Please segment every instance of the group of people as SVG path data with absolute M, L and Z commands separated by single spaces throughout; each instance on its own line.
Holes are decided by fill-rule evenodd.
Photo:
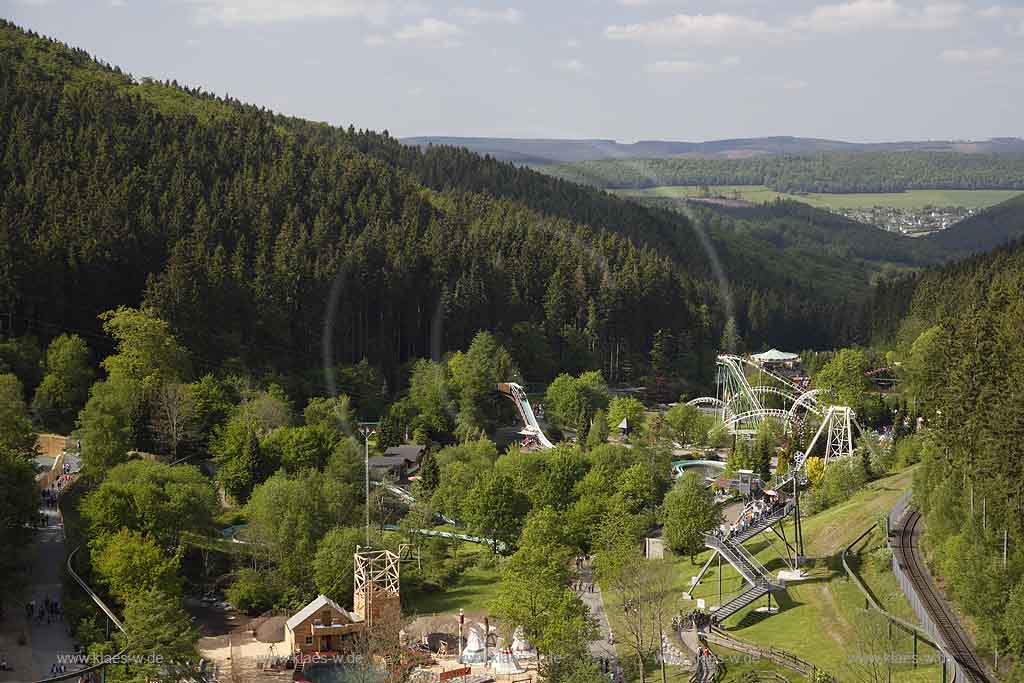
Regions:
M 726 537 L 740 534 L 763 523 L 767 519 L 775 515 L 785 506 L 777 497 L 766 496 L 752 501 L 744 510 L 739 519 L 730 527 Z
M 713 621 L 712 616 L 700 610 L 693 610 L 686 614 L 673 617 L 672 623 L 674 631 L 694 629 L 699 630 L 703 630 L 712 625 Z
M 586 581 L 579 579 L 572 582 L 572 587 L 575 592 L 582 593 L 592 593 L 596 592 L 595 584 L 591 581 Z M 574 562 L 577 572 L 582 572 L 583 568 L 589 565 L 591 559 L 589 555 L 575 556 Z
M 62 619 L 63 613 L 59 602 L 54 600 L 50 600 L 48 596 L 44 597 L 43 604 L 36 609 L 36 600 L 31 601 L 25 605 L 26 616 L 30 621 L 34 616 L 40 624 L 45 619 L 47 624 L 58 622 Z
M 602 674 L 610 674 L 614 673 L 613 662 L 609 657 L 601 656 L 597 658 L 598 668 Z

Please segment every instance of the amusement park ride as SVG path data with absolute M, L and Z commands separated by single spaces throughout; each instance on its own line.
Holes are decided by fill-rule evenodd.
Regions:
M 691 583 L 691 594 L 717 558 L 719 569 L 719 604 L 712 608 L 712 618 L 719 623 L 763 596 L 768 595 L 768 608 L 771 612 L 771 594 L 784 589 L 784 577 L 792 580 L 801 578 L 800 566 L 804 559 L 799 506 L 800 486 L 806 482 L 804 468 L 808 455 L 820 453 L 824 463 L 854 454 L 854 431 L 862 432 L 854 411 L 849 406 L 825 405 L 820 389 L 804 390 L 797 383 L 746 358 L 734 355 L 719 355 L 717 359 L 718 375 L 717 396 L 692 399 L 689 404 L 716 415 L 731 433 L 739 437 L 752 437 L 766 419 L 778 422 L 787 436 L 797 443 L 803 440 L 807 428 L 817 421 L 817 428 L 804 450 L 798 451 L 787 472 L 768 485 L 753 479 L 753 472 L 739 472 L 739 479 L 731 483 L 744 495 L 747 502 L 736 524 L 707 532 L 704 545 L 714 552 Z M 783 543 L 787 570 L 776 579 L 744 547 L 743 543 L 763 534 L 773 544 L 772 534 Z M 721 567 L 723 558 L 735 568 L 747 584 L 746 589 L 725 601 L 721 589 Z M 785 522 L 790 516 L 793 520 L 792 544 L 785 534 Z M 864 442 L 872 449 L 870 440 Z
M 710 530 L 704 537 L 705 546 L 714 551 L 699 573 L 691 579 L 690 595 L 717 559 L 719 569 L 719 603 L 711 609 L 713 620 L 719 623 L 764 596 L 768 596 L 768 608 L 771 612 L 771 594 L 784 589 L 784 580 L 800 580 L 804 555 L 799 500 L 800 488 L 807 483 L 804 467 L 809 454 L 820 457 L 826 466 L 832 461 L 854 454 L 855 432 L 863 432 L 851 407 L 828 404 L 821 389 L 809 389 L 747 357 L 724 354 L 717 357 L 717 396 L 695 398 L 687 403 L 719 418 L 730 433 L 739 438 L 752 438 L 764 421 L 775 421 L 792 442 L 800 445 L 813 428 L 813 435 L 802 450 L 797 452 L 786 473 L 769 482 L 762 482 L 750 471 L 741 471 L 728 485 L 743 496 L 745 504 L 737 522 L 730 527 Z M 515 404 L 524 425 L 520 433 L 543 449 L 553 448 L 553 444 L 544 433 L 522 387 L 515 383 L 501 383 L 496 389 Z M 773 545 L 780 540 L 784 551 L 780 553 L 788 569 L 774 578 L 743 545 L 748 541 L 762 535 Z M 744 590 L 727 600 L 721 590 L 722 559 L 735 568 L 746 584 Z M 680 461 L 673 464 L 679 474 L 689 465 L 698 463 Z M 786 536 L 785 523 L 790 517 L 792 521 L 792 539 Z M 864 442 L 873 449 L 869 439 Z

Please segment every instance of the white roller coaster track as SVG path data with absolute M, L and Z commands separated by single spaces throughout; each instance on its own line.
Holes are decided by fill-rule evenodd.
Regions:
M 721 412 L 723 423 L 735 434 L 749 435 L 755 433 L 757 425 L 765 418 L 779 419 L 786 431 L 791 431 L 801 409 L 821 415 L 821 411 L 815 402 L 816 391 L 804 392 L 793 382 L 741 356 L 723 354 L 716 357 L 720 374 L 721 398 L 703 397 L 690 400 L 689 405 L 715 408 Z M 745 367 L 749 367 L 777 382 L 779 386 L 761 384 L 751 385 L 746 375 Z M 766 396 L 777 396 L 783 399 L 784 405 L 789 404 L 786 409 L 766 408 L 762 399 Z
M 498 384 L 498 391 L 512 400 L 516 406 L 525 425 L 523 432 L 536 437 L 542 449 L 554 449 L 554 445 L 545 435 L 538 422 L 522 386 L 516 383 Z
M 763 408 L 764 404 L 760 397 L 767 395 L 774 395 L 782 397 L 786 403 L 794 403 L 800 398 L 789 391 L 772 386 L 760 385 L 752 385 L 749 390 L 756 396 L 758 396 L 758 402 Z M 741 403 L 746 397 L 740 395 L 736 395 L 731 398 L 726 407 L 729 412 L 734 414 L 741 412 L 736 404 Z
M 742 358 L 737 356 L 719 355 L 716 362 L 725 373 L 724 382 L 720 382 L 725 386 L 722 397 L 730 406 L 730 410 L 735 413 L 744 413 L 753 410 L 759 410 L 763 408 L 759 399 L 747 379 L 742 366 Z M 742 405 L 736 405 L 738 401 Z
M 799 418 L 799 411 L 802 409 L 807 412 L 812 413 L 820 417 L 823 417 L 823 412 L 817 401 L 817 396 L 821 390 L 815 389 L 802 393 L 792 405 L 784 422 L 784 431 L 787 433 L 793 433 L 793 429 Z
M 689 400 L 686 405 L 696 406 L 694 407 L 709 406 L 718 409 L 728 409 L 726 402 L 714 397 L 700 397 Z
M 784 389 L 777 387 L 766 385 L 756 385 L 751 387 L 752 391 L 757 394 L 771 394 L 779 396 L 785 399 L 789 402 L 794 402 L 799 398 L 800 394 L 794 392 L 788 389 Z
M 791 380 L 767 370 L 762 366 L 752 361 L 748 358 L 741 356 L 723 354 L 718 356 L 719 364 L 724 359 L 731 361 L 740 371 L 742 375 L 742 365 L 746 365 L 774 379 L 792 391 L 795 395 L 799 395 L 803 390 Z
M 759 422 L 767 417 L 772 417 L 784 421 L 789 414 L 787 410 L 773 409 L 762 409 L 758 410 L 752 410 L 733 415 L 725 422 L 726 426 L 731 429 L 736 428 L 744 422 L 755 420 Z

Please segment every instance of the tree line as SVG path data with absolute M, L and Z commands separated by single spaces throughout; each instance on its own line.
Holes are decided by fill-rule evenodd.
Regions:
M 809 155 L 762 155 L 739 159 L 727 159 L 690 156 L 658 159 L 584 161 L 571 164 L 538 167 L 544 172 L 559 178 L 604 188 L 637 188 L 672 186 L 757 185 L 786 193 L 864 193 L 897 192 L 919 189 L 1003 189 L 1024 190 L 1024 154 L 965 154 L 946 152 L 907 152 L 832 152 Z

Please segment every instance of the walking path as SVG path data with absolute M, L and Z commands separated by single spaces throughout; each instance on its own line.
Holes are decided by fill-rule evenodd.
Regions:
M 57 509 L 45 509 L 41 511 L 46 515 L 46 527 L 37 532 L 34 548 L 35 552 L 31 572 L 32 582 L 26 590 L 27 599 L 36 602 L 37 617 L 29 623 L 29 641 L 32 651 L 32 681 L 50 677 L 50 668 L 55 662 L 58 654 L 74 655 L 75 645 L 69 633 L 69 629 L 61 615 L 38 618 L 38 613 L 47 598 L 63 606 L 61 574 L 66 558 L 63 526 Z
M 600 662 L 602 658 L 608 660 L 610 671 L 617 672 L 619 669 L 615 647 L 612 643 L 612 632 L 605 610 L 602 594 L 598 585 L 594 583 L 593 576 L 592 560 L 588 559 L 582 563 L 578 573 L 584 589 L 580 596 L 598 625 L 599 638 L 589 642 L 589 649 L 592 657 Z M 593 593 L 586 589 L 591 584 L 594 588 Z

